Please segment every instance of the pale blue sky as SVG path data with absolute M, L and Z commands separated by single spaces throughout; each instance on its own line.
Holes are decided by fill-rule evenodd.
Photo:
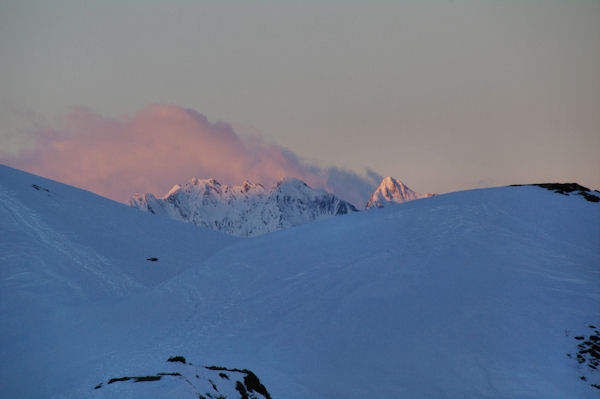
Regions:
M 131 114 L 154 102 L 195 109 L 213 121 L 227 121 L 241 136 L 260 132 L 267 140 L 285 146 L 307 161 L 323 166 L 338 166 L 362 173 L 365 167 L 400 179 L 419 192 L 444 192 L 481 186 L 548 181 L 575 181 L 600 189 L 600 1 L 258 1 L 254 2 L 194 1 L 0 1 L 0 144 L 5 153 L 16 154 L 33 141 L 27 129 L 54 126 L 71 106 L 83 105 L 108 118 Z

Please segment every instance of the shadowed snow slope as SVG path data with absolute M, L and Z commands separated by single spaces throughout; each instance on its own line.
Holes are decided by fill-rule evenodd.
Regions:
M 599 382 L 597 372 L 566 356 L 578 350 L 574 336 L 586 334 L 589 324 L 600 323 L 600 206 L 576 195 L 566 196 L 536 187 L 509 187 L 459 192 L 334 218 L 248 239 L 238 239 L 143 213 L 78 190 L 4 167 L 0 168 L 2 285 L 0 397 L 109 397 L 109 390 L 93 389 L 96 384 L 117 376 L 149 375 L 163 369 L 165 358 L 178 353 L 198 364 L 245 368 L 255 372 L 274 398 L 593 398 L 599 392 L 588 383 Z M 168 387 L 148 391 L 154 382 L 127 384 L 126 397 L 169 397 Z M 159 258 L 155 263 L 144 260 L 150 256 Z

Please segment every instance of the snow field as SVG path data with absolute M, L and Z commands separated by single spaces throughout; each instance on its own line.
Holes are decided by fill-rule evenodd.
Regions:
M 536 187 L 507 187 L 455 193 L 329 219 L 248 239 L 238 239 L 198 227 L 148 215 L 76 189 L 4 167 L 0 169 L 0 216 L 2 221 L 0 311 L 1 362 L 0 397 L 103 397 L 92 387 L 113 377 L 161 372 L 167 358 L 178 353 L 198 364 L 248 368 L 256 373 L 274 398 L 341 398 L 384 397 L 431 398 L 592 398 L 599 393 L 579 376 L 595 382 L 599 376 L 566 355 L 576 351 L 575 335 L 586 333 L 589 324 L 600 323 L 600 206 L 573 195 L 564 196 Z M 148 397 L 153 382 L 125 385 L 120 397 Z M 150 255 L 158 258 L 157 262 L 145 261 Z M 33 183 L 50 191 L 34 190 Z

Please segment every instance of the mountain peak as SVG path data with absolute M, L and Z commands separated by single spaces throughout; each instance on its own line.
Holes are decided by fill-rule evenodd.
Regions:
M 251 182 L 247 180 L 245 180 L 240 187 L 240 188 L 243 193 L 247 193 L 254 190 L 259 190 L 264 191 L 264 186 Z
M 275 188 L 282 186 L 299 187 L 308 187 L 310 188 L 304 181 L 296 178 L 291 178 L 287 177 L 275 183 Z
M 171 195 L 181 189 L 181 186 L 179 184 L 175 184 L 171 189 L 166 195 L 167 197 Z
M 366 205 L 366 209 L 375 207 L 380 208 L 393 203 L 400 203 L 428 197 L 432 196 L 432 194 L 421 194 L 412 190 L 399 180 L 389 176 L 383 179 L 379 186 L 371 196 Z
M 287 178 L 280 181 L 270 191 L 261 185 L 246 180 L 239 186 L 222 185 L 214 179 L 203 179 L 194 178 L 191 182 L 183 186 L 175 185 L 167 195 L 161 198 L 157 198 L 151 194 L 136 195 L 129 200 L 130 206 L 152 213 L 161 215 L 239 236 L 253 236 L 318 220 L 357 211 L 354 206 L 325 191 L 309 187 L 304 181 L 293 178 Z
M 203 186 L 201 185 L 207 186 L 211 186 L 215 187 L 217 186 L 221 187 L 221 183 L 217 181 L 217 180 L 213 178 L 207 179 L 200 179 L 195 177 L 191 179 L 191 184 L 195 186 Z
M 309 186 L 303 181 L 299 179 L 295 178 L 286 178 L 276 183 L 274 187 L 273 186 L 273 191 L 285 196 L 285 195 L 295 197 L 302 197 L 316 195 L 320 195 L 326 193 L 322 190 L 314 189 Z
M 398 180 L 393 178 L 394 177 L 388 176 L 384 178 L 383 177 L 381 184 L 379 185 L 388 185 L 398 183 L 402 183 Z

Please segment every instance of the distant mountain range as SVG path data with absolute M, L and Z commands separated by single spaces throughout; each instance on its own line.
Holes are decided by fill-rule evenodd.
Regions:
M 305 182 L 297 179 L 283 179 L 269 190 L 260 184 L 244 181 L 240 186 L 230 186 L 222 184 L 214 179 L 199 179 L 195 178 L 183 186 L 176 185 L 163 197 L 157 197 L 150 193 L 144 195 L 136 194 L 129 201 L 130 206 L 152 213 L 216 230 L 233 235 L 250 237 L 311 222 L 358 211 L 355 206 L 326 191 L 309 187 Z M 431 196 L 433 194 L 420 194 L 410 189 L 400 181 L 386 176 L 367 202 L 366 208 L 379 208 L 395 203 L 400 203 Z
M 254 236 L 335 216 L 358 212 L 353 205 L 325 191 L 311 188 L 301 180 L 293 179 L 284 179 L 270 189 L 247 181 L 238 186 L 223 185 L 214 179 L 203 180 L 195 178 L 183 186 L 175 185 L 166 196 L 159 198 L 150 193 L 143 195 L 137 194 L 130 199 L 129 204 L 134 207 L 152 213 L 195 224 L 237 236 Z

